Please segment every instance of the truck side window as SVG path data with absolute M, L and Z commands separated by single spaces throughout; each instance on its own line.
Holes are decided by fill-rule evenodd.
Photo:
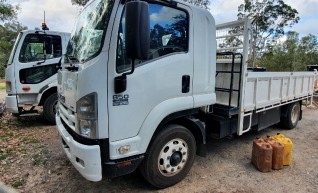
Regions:
M 150 49 L 147 60 L 152 60 L 170 54 L 175 53 L 186 52 L 188 49 L 188 16 L 186 12 L 179 9 L 177 9 L 158 4 L 153 4 L 149 3 L 150 29 Z M 125 41 L 125 24 L 124 19 L 126 14 L 124 13 L 121 20 L 118 36 L 117 51 L 116 71 L 119 73 L 129 70 L 131 67 L 131 60 L 126 56 Z M 136 61 L 137 66 L 144 61 Z
M 45 42 L 45 38 L 47 42 L 48 40 L 52 41 L 52 49 L 51 47 L 52 52 L 50 53 L 46 53 L 46 59 L 49 59 L 61 57 L 62 53 L 61 37 L 59 36 L 50 35 L 28 34 L 25 38 L 23 43 L 21 49 L 19 56 L 19 61 L 22 63 L 40 61 L 44 60 L 45 52 L 44 53 Z M 46 41 L 46 45 L 48 46 L 49 45 Z

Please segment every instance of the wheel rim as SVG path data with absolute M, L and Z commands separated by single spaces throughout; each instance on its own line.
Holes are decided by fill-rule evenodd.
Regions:
M 188 160 L 188 151 L 189 151 L 187 143 L 183 140 L 178 138 L 179 139 L 174 139 L 170 141 L 164 146 L 160 152 L 158 160 L 158 164 L 159 170 L 163 176 L 173 176 L 179 173 L 183 168 L 187 162 Z
M 295 124 L 298 120 L 299 108 L 298 110 L 297 105 L 294 105 L 292 109 L 291 118 L 291 120 L 293 124 L 294 126 Z

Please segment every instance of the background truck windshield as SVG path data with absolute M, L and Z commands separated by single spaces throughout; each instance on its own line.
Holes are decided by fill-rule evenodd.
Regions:
M 17 38 L 13 47 L 8 61 L 8 65 L 10 65 L 14 62 L 13 61 L 17 47 L 18 44 L 22 36 L 22 32 L 20 32 Z
M 94 0 L 84 9 L 80 15 L 75 28 L 72 33 L 70 42 L 67 48 L 67 55 L 81 62 L 86 61 L 96 56 L 100 51 L 102 49 L 104 36 L 108 23 L 111 13 L 112 8 L 115 1 L 113 0 Z

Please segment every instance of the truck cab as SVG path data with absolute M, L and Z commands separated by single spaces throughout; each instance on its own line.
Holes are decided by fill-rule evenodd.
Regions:
M 216 25 L 213 17 L 210 12 L 179 0 L 153 0 L 135 1 L 95 0 L 89 2 L 80 15 L 71 36 L 70 43 L 63 61 L 62 69 L 58 71 L 58 110 L 56 116 L 56 124 L 65 153 L 73 165 L 83 177 L 91 181 L 100 181 L 103 177 L 116 177 L 130 173 L 139 168 L 146 180 L 156 187 L 163 188 L 176 184 L 186 176 L 192 166 L 196 154 L 201 156 L 205 155 L 207 135 L 222 138 L 236 133 L 241 135 L 251 130 L 260 130 L 282 121 L 292 130 L 301 118 L 301 101 L 311 97 L 316 74 L 308 72 L 290 73 L 247 72 L 248 53 L 251 33 L 248 20 L 242 20 Z M 227 42 L 228 38 L 234 38 L 233 29 L 244 29 L 238 32 L 240 47 L 216 42 Z M 242 48 L 242 53 L 233 53 Z M 224 45 L 219 50 L 217 45 Z
M 58 73 L 58 86 L 59 100 L 56 121 L 65 152 L 73 164 L 86 179 L 93 181 L 100 181 L 102 176 L 113 177 L 127 174 L 135 170 L 143 160 L 147 151 L 160 137 L 161 131 L 170 131 L 169 136 L 181 130 L 182 136 L 175 142 L 167 143 L 172 147 L 179 148 L 175 154 L 171 151 L 161 156 L 173 157 L 173 167 L 162 166 L 158 174 L 167 179 L 166 185 L 154 181 L 154 186 L 163 187 L 177 183 L 189 170 L 193 162 L 196 150 L 195 146 L 204 143 L 200 128 L 203 129 L 202 124 L 191 119 L 191 115 L 198 112 L 199 107 L 215 103 L 216 99 L 214 90 L 215 78 L 216 43 L 214 18 L 208 11 L 180 1 L 132 1 L 96 0 L 90 2 L 83 10 L 71 35 L 70 46 L 66 55 L 64 66 L 70 65 L 73 67 L 63 67 Z M 188 117 L 181 120 L 191 122 L 194 126 L 195 130 L 193 134 L 182 126 L 174 129 L 171 121 L 183 117 Z M 198 135 L 198 144 L 189 139 L 193 139 L 193 135 Z
M 38 109 L 34 108 L 37 106 L 43 106 L 43 114 L 45 119 L 50 123 L 55 123 L 55 108 L 57 100 L 57 75 L 58 65 L 62 55 L 65 52 L 67 44 L 69 40 L 70 34 L 61 32 L 34 30 L 24 30 L 19 33 L 13 48 L 5 71 L 6 83 L 6 90 L 7 94 L 6 99 L 6 105 L 7 111 L 17 115 L 25 116 L 38 114 Z

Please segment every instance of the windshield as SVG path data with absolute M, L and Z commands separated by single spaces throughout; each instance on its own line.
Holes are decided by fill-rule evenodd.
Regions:
M 13 62 L 14 56 L 19 42 L 22 36 L 22 32 L 20 32 L 16 40 L 11 52 L 10 56 L 8 60 L 8 65 L 11 65 Z
M 86 61 L 96 56 L 100 51 L 102 49 L 104 36 L 108 23 L 111 13 L 112 8 L 115 0 L 95 0 L 90 3 L 82 12 L 78 18 L 76 26 L 72 33 L 70 41 L 68 45 L 66 54 L 79 61 L 82 62 Z

